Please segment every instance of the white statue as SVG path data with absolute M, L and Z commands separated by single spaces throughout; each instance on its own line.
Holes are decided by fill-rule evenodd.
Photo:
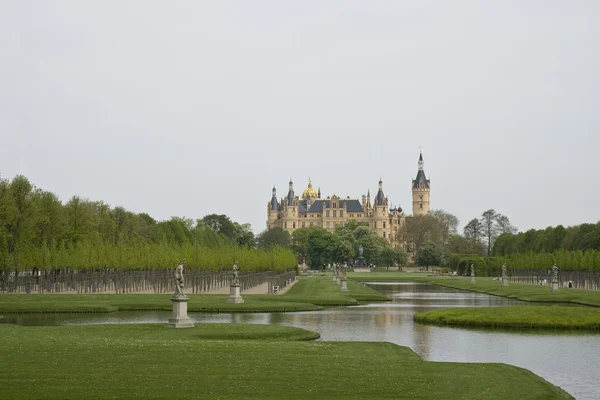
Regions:
M 180 296 L 184 296 L 183 287 L 184 289 L 184 280 L 183 271 L 186 260 L 182 259 L 179 264 L 175 269 L 174 276 L 176 283 L 175 295 Z
M 552 268 L 552 282 L 558 282 L 558 272 L 559 270 L 555 263 Z
M 230 286 L 235 286 L 240 284 L 238 274 L 238 269 L 239 269 L 238 265 L 238 261 L 235 261 L 233 266 L 232 271 L 230 283 Z

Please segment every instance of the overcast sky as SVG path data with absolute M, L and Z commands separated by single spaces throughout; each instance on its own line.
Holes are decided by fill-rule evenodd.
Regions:
M 600 221 L 600 1 L 423 1 L 82 1 L 50 1 L 0 0 L 0 174 L 6 179 L 22 173 L 37 186 L 56 193 L 65 203 L 73 194 L 150 215 L 159 220 L 177 216 L 199 218 L 210 213 L 223 213 L 240 222 L 250 222 L 256 234 L 265 228 L 266 208 L 274 183 L 279 197 L 286 196 L 289 177 L 293 178 L 297 195 L 305 188 L 309 175 L 325 196 L 333 195 L 357 197 L 376 188 L 380 176 L 390 202 L 411 214 L 411 181 L 416 175 L 419 149 L 422 145 L 426 174 L 431 180 L 431 208 L 446 210 L 458 216 L 461 227 L 490 207 L 508 216 L 520 230 Z

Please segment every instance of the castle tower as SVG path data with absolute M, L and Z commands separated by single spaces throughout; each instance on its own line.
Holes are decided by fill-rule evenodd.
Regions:
M 275 185 L 272 190 L 272 196 L 271 200 L 268 205 L 268 211 L 267 230 L 270 230 L 278 226 L 276 225 L 280 208 L 277 198 Z
M 372 230 L 379 236 L 389 241 L 389 229 L 390 231 L 389 223 L 388 202 L 388 198 L 384 195 L 383 188 L 383 183 L 380 177 L 378 184 L 378 191 L 376 195 L 373 204 Z
M 288 194 L 283 205 L 283 211 L 282 215 L 283 223 L 281 228 L 291 233 L 297 228 L 296 225 L 298 217 L 298 200 L 294 192 L 292 179 L 290 178 Z
M 430 180 L 426 178 L 424 170 L 424 161 L 421 153 L 419 158 L 418 167 L 418 172 L 416 178 L 412 182 L 413 216 L 424 215 L 428 215 L 430 211 Z

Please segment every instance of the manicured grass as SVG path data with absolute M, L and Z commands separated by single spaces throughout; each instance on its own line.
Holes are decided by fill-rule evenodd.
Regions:
M 261 325 L 203 324 L 191 329 L 170 329 L 157 325 L 109 325 L 42 327 L 0 326 L 0 399 L 92 399 L 105 398 L 250 399 L 321 399 L 326 398 L 373 399 L 571 399 L 568 394 L 527 370 L 503 364 L 423 362 L 408 348 L 387 343 L 290 341 L 307 338 L 308 332 L 270 325 Z M 210 336 L 222 339 L 236 339 L 241 334 L 258 340 L 205 340 Z M 272 335 L 282 335 L 274 340 Z
M 600 291 L 560 288 L 558 292 L 552 293 L 549 286 L 532 285 L 511 283 L 506 287 L 502 286 L 500 281 L 493 281 L 491 277 L 477 277 L 475 284 L 470 283 L 470 277 L 444 276 L 433 276 L 422 273 L 408 273 L 392 271 L 388 272 L 356 273 L 348 274 L 349 279 L 362 282 L 420 282 L 484 293 L 527 301 L 536 302 L 569 303 L 584 305 L 600 306 Z
M 286 312 L 319 310 L 326 306 L 355 305 L 360 301 L 386 301 L 386 297 L 378 292 L 357 282 L 348 282 L 349 292 L 341 292 L 339 287 L 327 277 L 302 278 L 285 295 L 243 295 L 245 302 L 241 304 L 227 304 L 227 294 L 189 294 L 188 312 Z M 0 299 L 0 313 L 44 313 L 111 312 L 121 310 L 171 310 L 170 294 L 87 294 L 83 295 L 69 294 L 1 294 Z
M 385 301 L 390 300 L 382 294 L 358 282 L 348 281 L 347 284 L 348 292 L 342 292 L 341 287 L 332 281 L 330 275 L 323 277 L 308 277 L 302 278 L 283 296 L 287 299 L 293 298 L 312 303 L 326 306 L 337 305 L 355 305 L 362 301 Z
M 600 309 L 588 307 L 534 306 L 517 306 L 513 307 L 491 307 L 455 308 L 433 311 L 415 315 L 413 319 L 417 322 L 438 325 L 446 325 L 470 327 L 494 327 L 526 329 L 533 328 L 539 329 L 600 330 Z
M 171 310 L 170 294 L 127 294 L 123 295 L 105 294 L 90 294 L 86 295 L 66 294 L 43 294 L 17 295 L 12 294 L 8 295 L 0 295 L 0 312 L 7 313 L 26 313 L 77 312 L 109 312 L 121 310 Z M 246 295 L 242 304 L 227 304 L 227 295 L 187 295 L 190 299 L 188 305 L 188 312 L 283 312 L 319 310 L 323 307 L 312 304 L 295 301 L 286 301 L 283 296 L 255 295 Z
M 560 288 L 558 292 L 552 293 L 550 287 L 546 286 L 519 284 L 512 283 L 506 287 L 501 285 L 500 281 L 493 281 L 491 277 L 482 277 L 476 278 L 476 283 L 472 284 L 469 277 L 429 277 L 428 282 L 439 285 L 489 294 L 533 302 L 571 303 L 583 305 L 600 306 L 600 291 Z

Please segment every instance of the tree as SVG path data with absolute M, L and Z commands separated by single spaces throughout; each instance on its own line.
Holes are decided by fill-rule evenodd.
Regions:
M 309 265 L 312 267 L 321 267 L 334 261 L 336 246 L 336 242 L 333 234 L 322 228 L 316 227 L 311 227 L 308 232 L 308 255 Z
M 459 222 L 458 218 L 454 215 L 441 209 L 440 209 L 430 211 L 430 215 L 435 218 L 438 222 L 440 229 L 441 234 L 445 242 L 450 234 L 456 234 L 457 232 Z
M 352 245 L 348 241 L 339 239 L 336 241 L 335 258 L 334 262 L 342 263 L 350 261 L 354 256 L 354 251 Z
M 260 233 L 257 237 L 257 244 L 258 246 L 268 250 L 276 246 L 285 247 L 291 247 L 291 236 L 289 232 L 280 228 L 273 228 L 270 230 L 266 230 Z
M 225 215 L 211 214 L 204 216 L 201 220 L 197 221 L 211 228 L 213 232 L 221 234 L 232 239 L 234 239 L 236 232 L 236 230 L 233 223 L 229 217 Z
M 316 227 L 307 227 L 305 228 L 301 228 L 294 231 L 291 236 L 292 238 L 292 249 L 296 255 L 299 263 L 306 264 L 307 259 L 308 255 L 308 237 L 311 229 Z
M 240 224 L 236 222 L 233 222 L 234 230 L 234 236 L 233 238 L 238 245 L 243 247 L 254 248 L 256 245 L 256 239 L 249 223 Z
M 479 242 L 483 235 L 483 227 L 481 223 L 478 219 L 472 219 L 464 228 L 463 232 L 465 237 L 475 242 Z
M 440 222 L 437 218 L 430 215 L 406 216 L 405 224 L 405 228 L 398 233 L 399 237 L 396 239 L 401 243 L 405 242 L 408 243 L 413 244 L 416 252 L 426 241 L 431 241 L 442 244 L 443 240 L 442 229 Z
M 448 238 L 447 243 L 445 247 L 445 252 L 448 254 L 472 254 L 483 255 L 485 251 L 484 245 L 479 241 L 475 241 L 463 236 L 456 234 L 451 234 Z
M 510 222 L 508 217 L 504 215 L 500 214 L 498 214 L 496 218 L 496 222 L 498 227 L 498 231 L 501 235 L 502 234 L 508 233 L 513 234 L 517 232 L 517 229 Z
M 439 265 L 441 261 L 440 254 L 434 242 L 428 241 L 417 251 L 415 259 L 415 264 L 419 266 L 425 266 L 427 271 L 430 265 Z
M 481 221 L 481 225 L 483 229 L 483 235 L 485 238 L 487 246 L 487 253 L 488 257 L 491 256 L 491 251 L 493 242 L 498 234 L 498 229 L 496 221 L 499 215 L 494 209 L 490 209 L 482 213 Z

